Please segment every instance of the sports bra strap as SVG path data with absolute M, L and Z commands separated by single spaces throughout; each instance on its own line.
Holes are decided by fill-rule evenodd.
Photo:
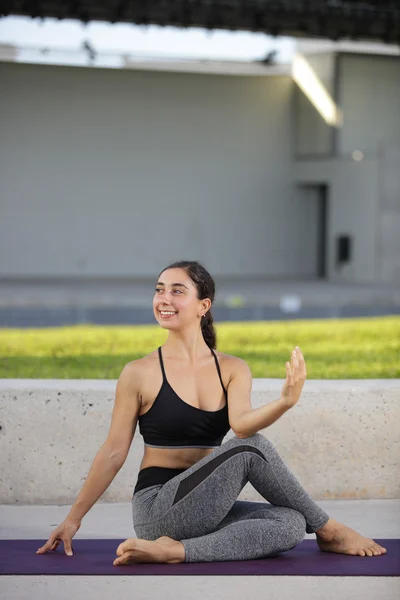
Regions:
M 225 394 L 227 396 L 227 392 L 224 386 L 222 379 L 219 363 L 216 355 L 212 348 L 210 348 L 211 351 L 213 355 L 216 365 L 221 385 Z M 160 363 L 162 371 L 163 376 L 163 380 L 166 381 L 167 380 L 162 357 L 161 347 L 159 347 L 158 350 Z
M 226 396 L 227 396 L 227 392 L 224 386 L 222 379 L 219 363 L 216 355 L 213 349 L 211 348 L 210 348 L 215 360 L 216 365 L 218 373 L 223 390 Z
M 163 362 L 161 350 L 161 347 L 159 347 L 158 350 L 160 363 L 162 371 L 163 376 L 163 380 L 166 381 L 166 376 Z

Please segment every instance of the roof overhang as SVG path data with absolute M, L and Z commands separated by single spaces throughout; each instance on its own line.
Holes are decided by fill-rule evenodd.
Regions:
M 301 37 L 321 37 L 335 40 L 344 39 L 381 41 L 394 44 L 400 43 L 400 4 L 391 0 L 213 0 L 143 0 L 139 2 L 130 0 L 6 0 L 1 3 L 0 12 L 2 16 L 17 15 L 43 18 L 50 17 L 61 19 L 76 19 L 83 22 L 102 21 L 113 23 L 127 22 L 142 25 L 154 25 L 167 26 L 250 31 L 273 35 Z

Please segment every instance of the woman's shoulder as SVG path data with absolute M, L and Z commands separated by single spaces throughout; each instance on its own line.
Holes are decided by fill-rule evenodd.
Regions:
M 219 351 L 215 351 L 216 355 L 219 360 L 223 361 L 228 365 L 235 366 L 245 364 L 247 364 L 244 360 L 236 356 L 224 353 Z
M 137 377 L 143 375 L 147 375 L 154 367 L 156 362 L 158 366 L 159 361 L 158 348 L 147 355 L 131 361 L 127 363 L 123 369 L 131 378 L 134 374 Z M 230 375 L 239 368 L 248 368 L 247 363 L 242 359 L 234 355 L 229 354 L 216 350 L 214 351 L 222 370 L 229 373 Z
M 129 362 L 123 367 L 121 375 L 125 374 L 130 377 L 134 376 L 138 377 L 142 375 L 147 373 L 149 369 L 153 366 L 155 361 L 158 360 L 158 349 L 149 354 Z
M 250 373 L 250 369 L 248 365 L 245 360 L 236 356 L 217 351 L 215 351 L 216 355 L 222 371 L 224 371 L 227 377 L 229 384 L 233 378 L 238 372 L 238 371 L 243 372 Z

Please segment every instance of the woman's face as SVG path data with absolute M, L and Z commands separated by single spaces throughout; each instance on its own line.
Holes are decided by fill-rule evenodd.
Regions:
M 185 325 L 195 322 L 199 315 L 204 313 L 206 308 L 202 305 L 202 301 L 197 300 L 197 290 L 195 285 L 183 269 L 177 268 L 171 268 L 162 272 L 156 285 L 153 301 L 153 312 L 158 323 L 164 328 L 170 329 L 179 328 Z

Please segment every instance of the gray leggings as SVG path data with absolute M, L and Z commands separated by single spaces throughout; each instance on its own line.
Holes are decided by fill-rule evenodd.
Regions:
M 313 533 L 327 523 L 329 515 L 313 501 L 287 467 L 271 442 L 259 432 L 247 438 L 231 438 L 192 466 L 163 484 L 154 485 L 138 491 L 132 497 L 133 523 L 137 538 L 153 540 L 163 535 L 181 541 L 185 550 L 185 562 L 198 562 L 246 560 L 273 556 L 293 548 L 303 540 L 305 533 Z M 248 481 L 268 502 L 237 501 L 238 495 Z

